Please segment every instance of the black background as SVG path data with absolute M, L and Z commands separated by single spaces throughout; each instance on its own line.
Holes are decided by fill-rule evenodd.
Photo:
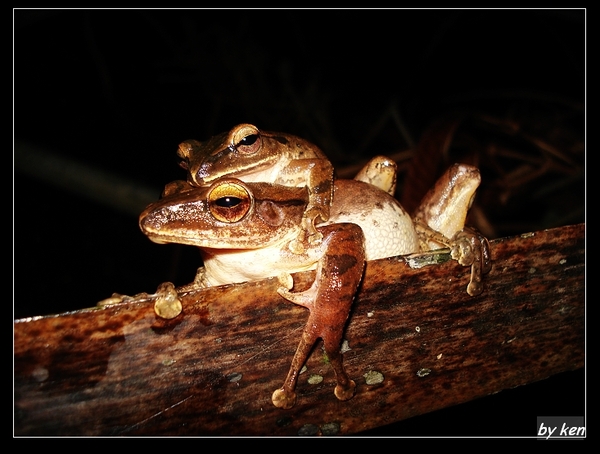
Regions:
M 338 166 L 350 164 L 377 153 L 387 153 L 410 146 L 404 135 L 386 130 L 374 140 L 368 136 L 387 108 L 397 106 L 412 137 L 416 139 L 433 118 L 476 95 L 498 99 L 504 93 L 545 93 L 583 103 L 585 92 L 585 10 L 447 10 L 14 10 L 14 131 L 16 164 L 23 143 L 116 175 L 159 194 L 166 182 L 185 177 L 174 156 L 178 142 L 192 138 L 202 140 L 244 121 L 263 128 L 297 134 L 319 144 Z M 115 292 L 129 294 L 153 290 L 166 279 L 181 285 L 192 280 L 200 258 L 194 248 L 153 244 L 138 230 L 137 215 L 143 208 L 119 212 L 110 198 L 101 204 L 81 194 L 77 187 L 61 187 L 31 175 L 26 166 L 14 164 L 14 318 L 19 318 L 89 307 Z M 577 371 L 466 404 L 412 419 L 368 434 L 421 435 L 533 435 L 536 415 L 582 415 L 584 411 L 583 371 Z

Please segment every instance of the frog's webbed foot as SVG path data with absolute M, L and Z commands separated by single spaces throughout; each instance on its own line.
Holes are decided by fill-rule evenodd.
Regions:
M 174 318 L 182 312 L 182 304 L 177 290 L 172 282 L 166 282 L 159 285 L 155 294 L 141 293 L 131 296 L 114 293 L 111 297 L 97 303 L 97 306 L 105 307 L 117 305 L 121 304 L 150 302 L 154 301 L 154 311 L 160 318 L 170 319 Z
M 423 250 L 431 250 L 430 244 L 433 242 L 443 246 L 449 247 L 451 251 L 451 257 L 463 266 L 471 266 L 471 274 L 469 283 L 467 287 L 467 293 L 471 296 L 479 295 L 483 290 L 483 275 L 489 272 L 491 268 L 491 259 L 490 248 L 488 240 L 474 228 L 466 227 L 459 231 L 450 239 L 426 225 L 425 223 L 417 219 L 414 223 L 420 239 L 421 245 Z
M 489 242 L 483 235 L 473 228 L 466 227 L 455 235 L 451 242 L 451 257 L 456 260 L 463 266 L 471 266 L 471 274 L 470 281 L 467 287 L 467 293 L 472 296 L 479 295 L 483 290 L 483 274 L 488 273 L 491 269 L 491 259 Z

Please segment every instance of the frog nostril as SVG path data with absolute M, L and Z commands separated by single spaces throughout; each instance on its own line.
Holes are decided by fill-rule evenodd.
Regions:
M 210 163 L 203 163 L 194 174 L 193 174 L 195 178 L 194 181 L 197 185 L 202 185 L 204 182 L 205 178 L 209 177 L 211 173 L 211 167 Z

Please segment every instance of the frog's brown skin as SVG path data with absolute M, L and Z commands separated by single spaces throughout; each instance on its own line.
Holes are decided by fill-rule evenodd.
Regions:
M 178 182 L 167 186 L 164 198 L 149 206 L 140 217 L 140 228 L 152 240 L 159 243 L 172 242 L 199 246 L 206 266 L 192 286 L 202 287 L 279 275 L 282 286 L 278 291 L 281 296 L 310 310 L 310 315 L 284 385 L 273 394 L 273 404 L 287 409 L 294 404 L 296 396 L 294 391 L 299 373 L 317 339 L 321 337 L 337 378 L 335 394 L 341 401 L 353 397 L 355 385 L 345 373 L 339 351 L 343 332 L 366 260 L 418 251 L 418 238 L 410 217 L 391 196 L 367 183 L 351 180 L 340 180 L 335 183 L 337 193 L 328 223 L 316 226 L 323 239 L 319 244 L 310 244 L 306 240 L 301 254 L 290 251 L 289 244 L 297 238 L 304 210 L 309 198 L 307 189 L 262 183 L 247 183 L 231 178 L 222 178 L 208 188 L 197 188 Z M 294 281 L 289 273 L 317 268 L 316 277 L 311 287 L 303 292 L 290 292 Z
M 285 133 L 263 131 L 250 124 L 241 124 L 204 142 L 189 140 L 180 143 L 177 154 L 182 159 L 181 166 L 188 171 L 188 182 L 195 186 L 205 186 L 222 177 L 227 176 L 238 178 L 246 182 L 264 182 L 296 187 L 308 187 L 309 202 L 302 221 L 303 228 L 300 234 L 307 237 L 310 244 L 321 241 L 321 235 L 315 228 L 315 222 L 328 220 L 332 201 L 334 172 L 332 164 L 321 150 L 315 145 L 301 138 Z M 301 247 L 304 237 L 292 243 L 292 249 L 302 253 Z
M 197 188 L 186 182 L 177 181 L 166 186 L 163 199 L 148 207 L 140 217 L 140 227 L 153 241 L 189 244 L 201 247 L 205 264 L 193 284 L 178 288 L 179 292 L 205 287 L 279 275 L 283 286 L 277 291 L 281 296 L 310 310 L 309 320 L 283 387 L 273 394 L 273 403 L 287 409 L 295 402 L 294 390 L 299 372 L 317 338 L 323 338 L 337 376 L 336 396 L 342 400 L 352 397 L 355 385 L 345 374 L 338 351 L 342 333 L 365 261 L 440 247 L 452 246 L 454 258 L 464 265 L 472 265 L 472 277 L 468 292 L 475 295 L 481 288 L 479 277 L 489 269 L 489 251 L 486 239 L 463 227 L 467 212 L 480 179 L 478 169 L 460 165 L 451 168 L 424 199 L 413 221 L 394 199 L 382 191 L 391 179 L 368 179 L 379 183 L 380 189 L 360 181 L 340 180 L 336 182 L 336 195 L 328 224 L 316 226 L 324 239 L 319 245 L 305 242 L 303 254 L 290 251 L 289 245 L 298 235 L 304 210 L 309 200 L 308 189 L 261 183 L 244 183 L 235 179 L 222 179 L 210 188 Z M 301 293 L 290 292 L 293 282 L 290 273 L 316 267 L 319 271 L 311 289 Z M 243 203 L 218 203 L 229 196 L 247 200 Z M 340 274 L 339 269 L 349 270 Z
M 328 224 L 317 226 L 324 239 L 318 246 L 305 240 L 304 253 L 291 252 L 289 245 L 297 236 L 309 197 L 308 189 L 257 183 L 250 189 L 238 180 L 230 179 L 216 183 L 218 191 L 195 187 L 186 182 L 173 182 L 165 187 L 164 198 L 149 207 L 140 217 L 140 227 L 155 242 L 174 242 L 199 246 L 205 253 L 207 271 L 199 272 L 196 282 L 176 290 L 182 292 L 194 288 L 260 278 L 279 274 L 282 285 L 278 292 L 282 297 L 310 309 L 310 316 L 284 386 L 273 393 L 273 404 L 287 409 L 295 403 L 294 390 L 300 370 L 317 338 L 323 338 L 337 376 L 336 396 L 343 401 L 353 396 L 355 385 L 345 374 L 339 352 L 341 336 L 356 289 L 360 281 L 365 260 L 412 253 L 438 246 L 451 246 L 455 257 L 462 265 L 472 265 L 472 276 L 479 277 L 490 268 L 489 251 L 486 239 L 464 227 L 464 221 L 479 179 L 478 170 L 463 166 L 454 166 L 424 199 L 416 214 L 414 223 L 394 199 L 372 185 L 350 180 L 338 180 L 333 214 Z M 304 292 L 290 292 L 293 282 L 290 273 L 317 266 L 317 277 L 310 289 Z M 221 203 L 230 195 L 244 199 L 244 193 L 252 194 L 245 203 Z M 166 307 L 176 313 L 181 309 L 172 307 L 170 293 L 164 298 L 157 292 L 152 298 L 169 302 Z M 481 290 L 480 280 L 472 279 L 468 291 L 472 295 Z M 368 178 L 385 191 L 390 179 Z M 249 276 L 246 271 L 233 271 L 237 267 L 247 271 L 247 263 L 260 264 Z M 217 225 L 214 217 L 206 214 L 215 209 L 222 224 Z M 387 239 L 390 243 L 380 243 L 379 239 Z M 223 250 L 237 248 L 235 253 Z M 422 241 L 420 246 L 417 230 Z M 122 302 L 132 298 L 123 297 Z
M 204 287 L 241 282 L 314 268 L 322 251 L 319 244 L 305 244 L 305 251 L 301 254 L 293 253 L 289 247 L 301 228 L 302 211 L 308 202 L 307 188 L 296 188 L 266 183 L 244 183 L 234 178 L 224 178 L 207 188 L 196 188 L 184 182 L 172 182 L 165 189 L 165 197 L 148 207 L 140 217 L 141 230 L 152 240 L 159 243 L 171 242 L 196 246 L 201 249 L 204 267 L 194 285 Z M 351 180 L 337 180 L 335 185 L 338 195 L 332 207 L 330 219 L 326 224 L 341 223 L 356 223 L 365 231 L 367 260 L 411 253 L 419 250 L 419 240 L 410 217 L 393 197 L 367 183 Z M 251 211 L 235 222 L 224 222 L 215 218 L 214 200 L 238 194 L 240 200 L 246 192 L 252 195 Z M 251 268 L 246 263 L 254 263 Z
M 289 280 L 287 286 L 279 289 L 278 293 L 286 299 L 309 309 L 310 313 L 287 376 L 282 387 L 272 394 L 272 403 L 279 408 L 290 408 L 295 404 L 296 398 L 295 388 L 301 369 L 305 363 L 315 342 L 321 337 L 326 354 L 335 373 L 337 383 L 333 393 L 341 401 L 353 398 L 356 386 L 355 382 L 349 378 L 343 366 L 342 357 L 340 350 L 344 328 L 347 321 L 356 292 L 362 278 L 365 262 L 364 233 L 358 225 L 351 223 L 339 223 L 317 227 L 323 235 L 323 243 L 327 244 L 327 251 L 318 263 L 315 280 L 310 288 L 303 292 L 289 292 L 293 285 Z
M 471 266 L 471 278 L 466 290 L 473 297 L 483 291 L 483 275 L 491 270 L 491 261 L 489 241 L 475 229 L 465 226 L 466 218 L 481 180 L 480 173 L 476 167 L 464 164 L 454 164 L 448 169 L 424 197 L 413 216 L 415 226 L 421 241 L 421 250 L 430 250 L 446 247 L 451 248 L 451 257 L 464 266 Z

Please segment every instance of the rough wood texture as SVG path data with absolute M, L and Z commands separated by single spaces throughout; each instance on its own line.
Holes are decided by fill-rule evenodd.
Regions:
M 298 383 L 298 403 L 290 410 L 275 409 L 270 400 L 272 392 L 283 383 L 308 312 L 276 296 L 274 279 L 205 290 L 185 298 L 183 315 L 169 322 L 156 318 L 151 304 L 132 304 L 15 321 L 14 328 L 14 435 L 52 434 L 57 435 L 199 435 L 203 434 L 244 435 L 351 434 L 449 406 L 584 366 L 584 225 L 581 224 L 492 241 L 493 268 L 486 281 L 487 290 L 478 297 L 469 297 L 465 291 L 469 270 L 452 261 L 412 270 L 401 257 L 370 262 L 345 335 L 350 349 L 344 354 L 346 369 L 358 385 L 354 399 L 342 403 L 333 396 L 334 376 L 319 346 L 315 349 Z M 383 382 L 369 385 L 364 375 L 372 371 L 383 374 Z M 312 374 L 324 377 L 320 384 L 307 383 Z M 310 272 L 299 277 L 304 283 L 310 279 Z

